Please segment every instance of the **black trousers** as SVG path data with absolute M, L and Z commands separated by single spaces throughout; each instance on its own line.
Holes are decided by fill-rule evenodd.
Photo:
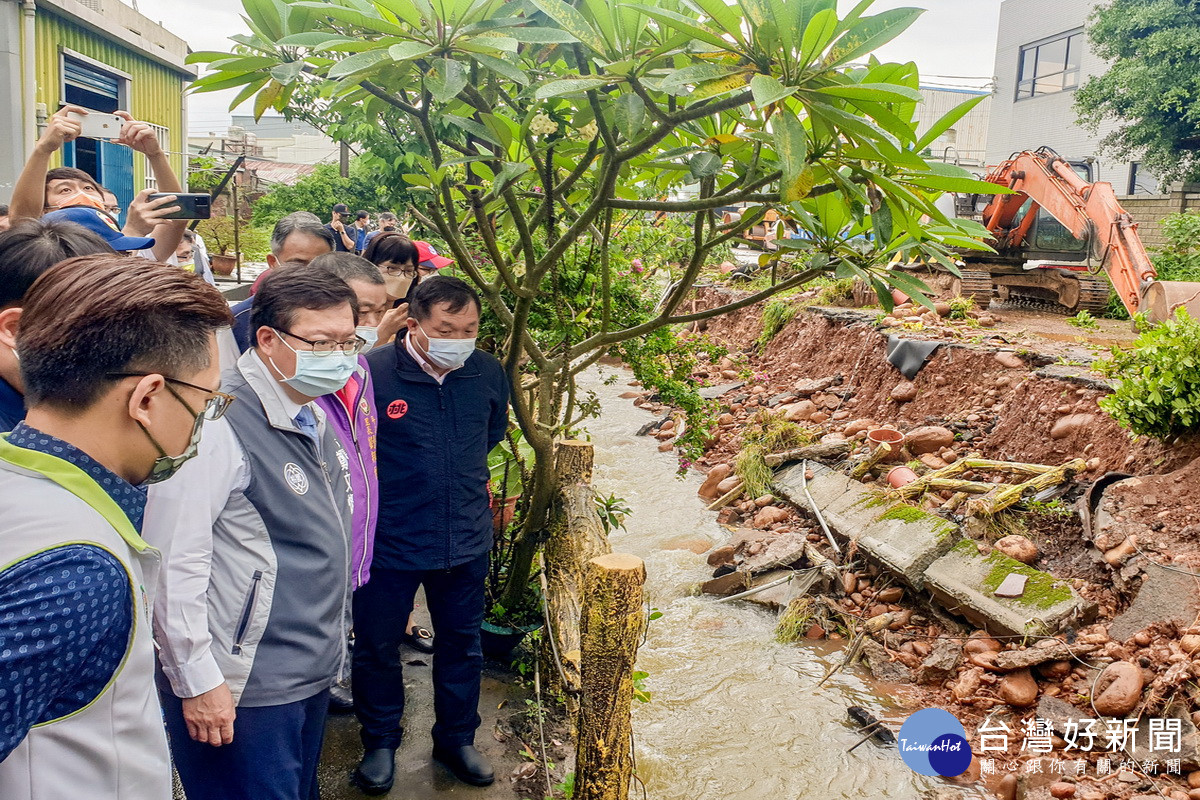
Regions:
M 435 635 L 432 670 L 435 716 L 432 736 L 435 747 L 451 748 L 474 744 L 475 732 L 481 722 L 478 710 L 483 659 L 480 641 L 480 628 L 484 612 L 484 586 L 489 556 L 485 555 L 448 570 L 408 571 L 372 567 L 369 581 L 355 592 L 353 602 L 355 640 L 353 649 L 352 686 L 356 714 L 361 726 L 361 738 L 365 749 L 397 748 L 401 740 L 405 697 L 399 649 L 418 587 L 423 585 Z

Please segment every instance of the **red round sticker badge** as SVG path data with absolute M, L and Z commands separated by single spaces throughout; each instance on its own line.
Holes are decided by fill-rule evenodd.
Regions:
M 386 412 L 389 418 L 398 419 L 404 416 L 408 409 L 408 405 L 406 401 L 402 399 L 398 399 L 391 402 L 387 407 Z

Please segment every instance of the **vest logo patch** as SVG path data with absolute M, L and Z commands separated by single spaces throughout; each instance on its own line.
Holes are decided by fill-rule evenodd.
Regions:
M 398 399 L 391 402 L 388 406 L 386 412 L 389 418 L 396 419 L 402 418 L 406 414 L 408 409 L 408 405 L 406 401 L 402 399 Z
M 298 495 L 303 495 L 309 490 L 309 482 L 306 475 L 302 469 L 294 463 L 289 462 L 284 467 L 284 476 L 291 489 Z

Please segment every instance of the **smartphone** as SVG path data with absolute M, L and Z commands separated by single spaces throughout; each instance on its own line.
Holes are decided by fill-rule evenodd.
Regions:
M 80 124 L 81 128 L 80 136 L 97 139 L 118 139 L 125 120 L 117 115 L 98 112 L 90 112 L 85 115 L 74 112 L 68 112 L 67 116 Z
M 206 193 L 175 193 L 176 201 L 170 205 L 178 205 L 180 210 L 167 215 L 162 219 L 209 219 L 211 215 L 211 196 Z M 165 197 L 171 196 L 172 193 L 154 193 L 149 195 L 148 201 L 153 201 Z

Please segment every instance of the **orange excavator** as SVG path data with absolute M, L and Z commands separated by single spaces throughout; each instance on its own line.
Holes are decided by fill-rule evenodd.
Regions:
M 1137 233 L 1137 224 L 1119 203 L 1110 183 L 1090 180 L 1090 164 L 1068 162 L 1048 147 L 1033 151 L 1020 152 L 990 171 L 984 180 L 1013 190 L 1014 194 L 979 195 L 957 198 L 959 216 L 973 216 L 988 228 L 996 254 L 963 253 L 966 264 L 959 279 L 952 281 L 950 291 L 975 298 L 984 308 L 993 297 L 1019 306 L 1052 307 L 1070 312 L 1104 310 L 1109 298 L 1109 281 L 1130 314 L 1145 313 L 1152 323 L 1167 319 L 1181 306 L 1200 319 L 1200 283 L 1160 281 Z

